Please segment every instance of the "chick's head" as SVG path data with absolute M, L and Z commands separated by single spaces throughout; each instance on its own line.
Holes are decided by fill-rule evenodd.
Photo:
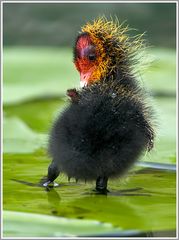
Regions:
M 84 86 L 94 83 L 106 78 L 110 75 L 114 74 L 116 70 L 120 68 L 121 72 L 125 75 L 126 74 L 131 74 L 135 68 L 136 64 L 140 59 L 137 58 L 137 53 L 142 50 L 144 46 L 143 43 L 142 35 L 138 35 L 134 37 L 129 37 L 128 33 L 129 29 L 128 26 L 123 27 L 123 24 L 120 25 L 117 20 L 113 21 L 114 20 L 109 21 L 105 17 L 99 18 L 91 23 L 87 23 L 86 25 L 82 27 L 82 31 L 77 38 L 76 43 L 74 49 L 74 62 L 76 67 L 80 74 L 81 85 Z

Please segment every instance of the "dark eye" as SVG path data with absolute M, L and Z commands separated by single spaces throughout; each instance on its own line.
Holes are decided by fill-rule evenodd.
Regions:
M 91 62 L 92 61 L 96 60 L 96 55 L 94 54 L 90 54 L 89 56 L 88 54 L 88 58 Z

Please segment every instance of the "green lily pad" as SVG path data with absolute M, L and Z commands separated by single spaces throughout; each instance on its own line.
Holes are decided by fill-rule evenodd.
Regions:
M 26 154 L 15 155 L 5 154 L 3 161 L 3 206 L 4 210 L 16 211 L 50 215 L 72 219 L 78 219 L 93 220 L 101 222 L 110 223 L 114 226 L 125 231 L 131 230 L 142 231 L 155 231 L 174 230 L 176 227 L 176 174 L 174 172 L 143 168 L 138 170 L 134 168 L 131 172 L 119 179 L 109 180 L 109 187 L 110 193 L 107 195 L 99 195 L 94 192 L 95 182 L 89 182 L 85 183 L 80 180 L 77 184 L 73 178 L 70 183 L 65 175 L 60 175 L 55 181 L 61 184 L 59 187 L 50 189 L 47 192 L 45 188 L 39 186 L 39 181 L 47 172 L 47 168 L 50 160 L 42 152 L 38 152 L 32 155 Z
M 57 49 L 55 48 L 26 48 L 20 47 L 18 48 L 4 48 L 4 60 L 3 69 L 4 77 L 3 96 L 3 100 L 5 104 L 10 104 L 19 103 L 26 100 L 37 98 L 45 96 L 64 96 L 66 92 L 66 89 L 79 86 L 79 76 L 76 70 L 72 61 L 72 49 L 62 48 Z
M 161 49 L 153 48 L 151 52 L 151 55 L 153 55 L 153 62 L 150 66 L 146 71 L 143 77 L 143 81 L 145 82 L 149 89 L 156 91 L 170 93 L 175 93 L 176 91 L 176 52 L 175 50 L 167 49 Z
M 154 149 L 143 158 L 142 159 L 146 161 L 160 162 L 165 163 L 175 163 L 176 161 L 176 99 L 174 98 L 154 98 L 154 103 L 156 110 L 157 115 L 156 117 L 157 123 L 158 121 L 157 128 L 156 139 L 154 143 Z
M 19 212 L 9 211 L 4 211 L 3 214 L 4 236 L 7 237 L 45 237 L 72 236 L 97 235 L 103 233 L 113 233 L 118 232 L 122 229 L 115 228 L 109 223 L 103 223 L 93 220 L 66 219 L 66 218 L 50 216 L 46 215 Z
M 43 133 L 48 133 L 54 120 L 60 113 L 68 103 L 64 100 L 63 99 L 51 100 L 46 99 L 44 100 L 32 101 L 28 102 L 20 103 L 22 104 L 4 106 L 4 110 L 6 117 L 10 118 L 11 117 L 17 117 L 19 118 L 27 124 L 29 128 L 36 132 Z
M 45 96 L 64 96 L 67 88 L 79 87 L 79 75 L 74 66 L 72 59 L 72 49 L 68 48 L 40 48 L 30 47 L 28 48 L 20 47 L 4 48 L 4 54 L 3 71 L 4 75 L 3 98 L 5 104 L 10 104 L 19 103 L 25 100 L 28 100 Z M 145 80 L 146 85 L 152 90 L 171 92 L 175 93 L 176 89 L 176 65 L 175 58 L 176 54 L 174 50 L 162 49 L 154 49 L 150 52 L 154 57 L 155 61 L 151 65 L 146 71 L 141 81 Z
M 3 134 L 4 138 L 3 141 L 3 152 L 6 153 L 28 153 L 33 152 L 38 149 L 46 146 L 46 143 L 47 139 L 45 134 L 38 134 L 32 131 L 23 121 L 19 119 L 14 117 L 15 118 L 4 118 L 3 125 Z

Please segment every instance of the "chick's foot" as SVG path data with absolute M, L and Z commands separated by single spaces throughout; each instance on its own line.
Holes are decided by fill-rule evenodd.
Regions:
M 106 177 L 98 177 L 96 181 L 96 187 L 95 190 L 99 193 L 106 194 L 110 191 L 107 189 L 107 186 L 108 178 Z

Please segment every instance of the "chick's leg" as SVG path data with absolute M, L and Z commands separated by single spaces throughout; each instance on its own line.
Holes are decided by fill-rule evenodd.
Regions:
M 45 183 L 43 183 L 43 187 L 44 185 L 45 187 L 52 183 L 54 184 L 52 185 L 57 186 L 59 185 L 57 183 L 53 183 L 54 181 L 58 176 L 59 176 L 60 172 L 57 165 L 53 162 L 49 165 L 48 170 L 48 174 L 47 179 Z
M 98 177 L 96 181 L 96 191 L 101 192 L 101 193 L 108 192 L 107 187 L 108 178 L 104 176 L 105 177 Z

